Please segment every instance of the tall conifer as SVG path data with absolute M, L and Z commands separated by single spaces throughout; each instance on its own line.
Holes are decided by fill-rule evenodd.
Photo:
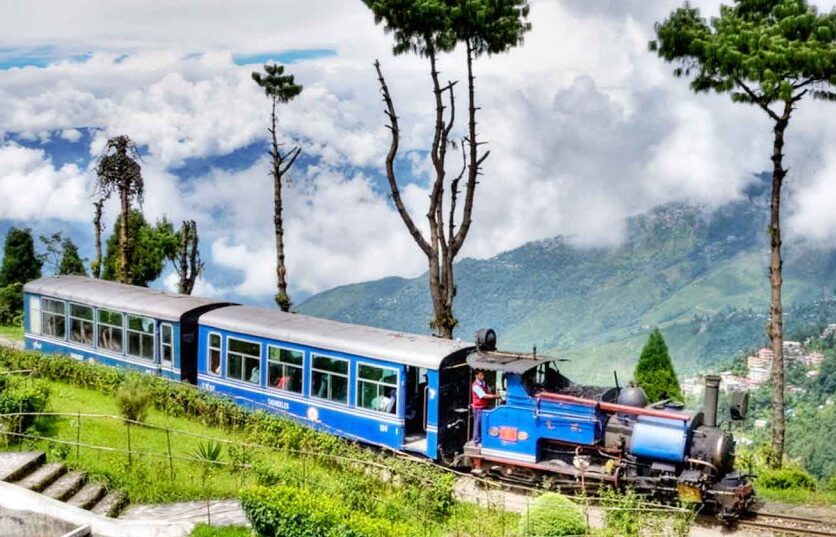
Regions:
M 634 372 L 634 382 L 645 391 L 650 401 L 659 401 L 664 399 L 683 400 L 681 389 L 664 339 L 659 329 L 655 327 L 644 347 Z

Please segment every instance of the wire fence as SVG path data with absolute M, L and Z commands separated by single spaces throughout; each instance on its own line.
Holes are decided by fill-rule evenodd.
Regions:
M 240 459 L 234 460 L 211 459 L 200 455 L 197 450 L 183 452 L 186 446 L 196 447 L 200 443 L 211 443 L 251 453 L 261 452 L 297 458 L 303 465 L 303 486 L 308 486 L 306 462 L 310 459 L 335 462 L 364 470 L 386 481 L 396 481 L 398 470 L 391 466 L 367 459 L 362 459 L 324 451 L 271 446 L 260 443 L 226 438 L 128 419 L 122 416 L 77 412 L 14 412 L 0 414 L 0 418 L 41 418 L 65 420 L 74 424 L 75 438 L 60 438 L 28 432 L 0 429 L 0 437 L 17 440 L 18 449 L 22 449 L 24 441 L 39 442 L 68 447 L 67 459 L 74 452 L 76 463 L 80 462 L 82 450 L 124 455 L 129 468 L 137 459 L 144 458 L 167 461 L 170 479 L 176 480 L 175 462 L 238 470 L 243 473 L 252 469 L 252 465 Z M 453 474 L 460 480 L 469 480 L 482 490 L 457 494 L 460 500 L 479 504 L 489 510 L 503 511 L 514 510 L 524 519 L 530 515 L 533 497 L 547 490 L 541 487 L 504 482 L 477 476 L 452 468 L 437 465 L 426 459 L 403 453 L 384 445 L 374 445 L 379 449 L 401 458 Z M 681 507 L 643 501 L 639 504 L 614 505 L 612 500 L 608 505 L 598 505 L 593 508 L 606 516 L 606 512 L 633 512 L 649 516 L 672 515 L 687 515 L 691 511 Z M 105 421 L 116 422 L 125 428 L 122 446 L 104 445 L 82 438 L 82 432 L 88 430 L 93 423 Z M 165 449 L 150 450 L 143 446 L 149 431 L 165 437 Z M 573 503 L 582 510 L 588 528 L 590 507 L 595 501 L 594 497 L 580 496 Z M 356 441 L 364 441 L 358 435 L 326 427 L 326 431 Z M 566 480 L 566 489 L 575 488 L 586 494 L 585 487 L 579 482 Z M 505 517 L 499 516 L 502 526 L 498 532 L 492 527 L 490 534 L 506 536 Z M 651 532 L 643 531 L 644 537 L 671 536 L 669 531 Z M 477 520 L 479 535 L 489 535 L 480 516 Z M 31 370 L 2 371 L 0 374 L 33 374 Z M 264 405 L 256 401 L 247 401 L 246 405 L 258 410 Z M 450 535 L 469 535 L 453 531 Z M 297 417 L 289 415 L 295 423 L 299 421 Z M 278 413 L 271 407 L 269 412 Z

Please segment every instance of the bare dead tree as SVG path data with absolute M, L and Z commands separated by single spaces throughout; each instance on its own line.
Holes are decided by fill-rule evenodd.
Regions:
M 101 276 L 102 264 L 103 260 L 102 253 L 102 235 L 103 231 L 102 216 L 103 205 L 107 198 L 100 198 L 99 200 L 93 203 L 94 209 L 94 217 L 93 222 L 94 226 L 96 255 L 92 265 L 91 270 L 93 277 L 99 279 Z
M 409 232 L 428 260 L 429 287 L 434 313 L 430 325 L 440 337 L 452 338 L 457 321 L 452 306 L 456 293 L 454 262 L 466 239 L 472 224 L 476 187 L 489 151 L 479 152 L 484 142 L 478 140 L 474 60 L 482 55 L 500 54 L 522 43 L 523 36 L 531 27 L 527 20 L 529 9 L 527 0 L 427 0 L 420 2 L 403 2 L 399 0 L 364 0 L 386 32 L 394 35 L 393 54 L 415 53 L 429 61 L 435 110 L 435 122 L 430 153 L 434 174 L 431 184 L 427 214 L 428 237 L 422 233 L 402 202 L 394 166 L 400 142 L 399 124 L 392 97 L 378 61 L 374 63 L 382 93 L 391 139 L 385 167 L 393 202 Z M 441 85 L 437 64 L 439 54 L 453 51 L 461 42 L 466 45 L 468 88 L 467 128 L 462 143 L 463 168 L 460 174 L 451 180 L 446 175 L 446 160 L 448 148 L 454 145 L 451 135 L 456 119 L 455 81 Z M 459 216 L 459 183 L 465 176 L 464 197 Z M 445 188 L 449 188 L 449 213 L 444 210 Z
M 454 273 L 454 262 L 464 243 L 471 225 L 475 190 L 481 170 L 481 166 L 490 152 L 478 155 L 475 128 L 475 117 L 471 120 L 472 134 L 467 143 L 472 148 L 469 154 L 462 149 L 463 166 L 461 172 L 449 183 L 450 201 L 449 213 L 444 211 L 444 203 L 447 171 L 446 160 L 448 148 L 454 145 L 450 137 L 456 118 L 455 82 L 450 81 L 445 85 L 441 85 L 434 52 L 430 51 L 431 76 L 435 101 L 435 124 L 430 155 L 434 172 L 426 217 L 428 222 L 429 238 L 425 237 L 412 218 L 402 201 L 395 170 L 395 162 L 400 142 L 400 129 L 394 104 L 379 62 L 374 64 L 378 75 L 391 137 L 390 148 L 386 158 L 386 173 L 393 201 L 398 212 L 413 238 L 428 259 L 429 286 L 435 316 L 430 324 L 441 337 L 452 338 L 454 329 L 458 322 L 453 311 L 453 304 L 456 293 Z M 468 172 L 461 218 L 457 230 L 456 217 L 460 182 L 464 175 Z M 472 103 L 468 110 L 475 116 L 476 108 Z M 445 214 L 449 220 L 445 224 Z M 474 161 L 471 155 L 477 155 Z

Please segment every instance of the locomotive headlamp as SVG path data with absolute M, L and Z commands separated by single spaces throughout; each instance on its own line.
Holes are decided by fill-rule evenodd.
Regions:
M 495 351 L 497 347 L 497 338 L 496 333 L 493 329 L 487 328 L 489 329 L 480 329 L 476 334 L 476 345 L 479 350 L 486 351 Z

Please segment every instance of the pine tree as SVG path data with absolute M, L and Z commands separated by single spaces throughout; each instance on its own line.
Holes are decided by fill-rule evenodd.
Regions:
M 658 401 L 666 399 L 671 399 L 680 401 L 684 400 L 679 383 L 665 341 L 659 329 L 655 328 L 650 335 L 637 364 L 634 373 L 634 382 L 645 391 L 650 401 Z
M 720 6 L 720 16 L 707 21 L 688 2 L 671 13 L 668 19 L 656 25 L 657 40 L 650 43 L 650 48 L 667 61 L 676 63 L 674 76 L 692 76 L 691 87 L 694 92 L 728 93 L 734 102 L 756 106 L 767 115 L 772 125 L 772 180 L 769 233 L 771 249 L 769 271 L 771 292 L 769 332 L 773 353 L 772 374 L 772 466 L 780 468 L 784 449 L 785 419 L 782 286 L 783 282 L 782 232 L 780 222 L 783 183 L 789 171 L 783 164 L 785 137 L 793 113 L 804 99 L 836 100 L 836 10 L 823 14 L 806 0 L 735 0 L 731 6 Z
M 29 228 L 18 228 L 12 227 L 9 231 L 5 241 L 3 262 L 0 268 L 0 288 L 16 283 L 24 284 L 41 276 L 42 262 L 35 253 L 34 241 Z
M 301 147 L 297 146 L 283 154 L 281 150 L 278 135 L 278 127 L 277 104 L 282 103 L 288 103 L 301 93 L 303 87 L 295 83 L 294 76 L 285 72 L 285 66 L 267 63 L 264 67 L 264 73 L 252 72 L 252 79 L 264 90 L 266 95 L 271 100 L 271 125 L 268 131 L 271 136 L 271 144 L 269 153 L 272 161 L 271 172 L 274 182 L 274 229 L 276 244 L 277 268 L 277 292 L 275 296 L 275 302 L 282 311 L 289 312 L 292 304 L 287 288 L 287 271 L 285 257 L 283 211 L 282 184 L 295 161 L 301 153 Z M 181 289 L 184 289 L 181 281 Z

